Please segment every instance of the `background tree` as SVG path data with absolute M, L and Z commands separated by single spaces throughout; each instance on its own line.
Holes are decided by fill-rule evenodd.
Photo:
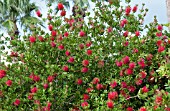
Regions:
M 6 28 L 8 32 L 8 34 L 11 36 L 20 34 L 19 33 L 19 32 L 17 24 L 18 23 L 22 26 L 26 28 L 26 29 L 30 29 L 31 28 L 31 24 L 35 24 L 35 25 L 39 24 L 42 25 L 42 22 L 38 19 L 37 18 L 32 16 L 32 11 L 38 8 L 37 7 L 35 4 L 36 3 L 30 3 L 30 0 L 0 0 L 0 26 Z

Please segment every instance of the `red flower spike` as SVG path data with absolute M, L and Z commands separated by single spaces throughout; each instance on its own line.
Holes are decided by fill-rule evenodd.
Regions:
M 88 94 L 83 94 L 83 100 L 85 101 L 89 99 L 90 98 Z
M 149 90 L 145 85 L 142 89 L 143 94 L 144 93 L 147 93 Z
M 70 52 L 67 50 L 65 53 L 66 56 L 70 56 Z
M 147 111 L 145 107 L 142 107 L 138 110 L 141 111 Z
M 62 67 L 62 70 L 66 72 L 70 71 L 69 70 L 68 65 L 67 67 L 66 65 Z
M 115 106 L 114 105 L 113 101 L 109 100 L 107 103 L 107 107 L 111 109 Z
M 14 103 L 15 106 L 18 106 L 20 104 L 20 100 L 18 99 L 16 99 Z
M 40 17 L 43 15 L 41 13 L 40 10 L 37 10 L 36 13 L 37 16 Z
M 29 40 L 32 44 L 33 43 L 36 41 L 36 38 L 32 36 L 30 36 Z
M 35 87 L 31 89 L 31 93 L 35 93 L 39 90 Z
M 78 78 L 76 82 L 79 86 L 80 85 L 84 82 L 83 81 L 80 77 L 79 80 Z
M 137 6 L 134 6 L 132 10 L 134 14 L 137 10 Z
M 62 3 L 58 3 L 58 8 L 59 10 L 63 10 L 64 9 L 64 5 Z
M 74 57 L 70 57 L 68 61 L 69 63 L 73 63 L 74 61 Z
M 125 110 L 128 111 L 133 111 L 135 110 L 131 107 L 129 107 Z
M 53 26 L 50 24 L 48 27 L 51 32 L 53 30 Z
M 83 66 L 88 66 L 89 65 L 89 61 L 87 60 L 83 60 L 82 63 Z
M 87 67 L 83 67 L 81 70 L 81 72 L 86 73 L 88 72 L 88 68 Z
M 108 99 L 112 100 L 116 100 L 114 99 L 118 98 L 118 94 L 115 90 L 114 92 L 109 92 L 108 95 Z
M 58 47 L 59 50 L 64 50 L 64 45 L 60 44 Z
M 86 54 L 87 52 L 87 55 L 90 55 L 88 56 L 92 55 L 92 50 L 87 50 Z
M 96 77 L 92 80 L 93 85 L 94 84 L 98 84 L 100 81 L 100 79 Z
M 58 33 L 54 30 L 53 31 L 52 29 L 51 34 L 54 38 L 57 34 Z
M 66 11 L 64 10 L 62 10 L 60 14 L 61 16 L 65 16 L 66 15 Z
M 6 71 L 4 70 L 0 70 L 0 79 L 1 79 L 6 76 Z
M 80 31 L 79 34 L 80 37 L 84 37 L 85 36 L 85 32 L 84 31 Z
M 56 43 L 52 41 L 51 43 L 51 47 L 56 47 Z
M 88 102 L 84 101 L 86 102 L 81 103 L 82 108 L 83 107 L 87 107 L 88 106 Z

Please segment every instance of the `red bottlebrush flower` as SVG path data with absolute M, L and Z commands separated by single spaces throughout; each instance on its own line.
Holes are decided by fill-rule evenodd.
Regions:
M 127 31 L 126 30 L 123 34 L 124 37 L 128 37 L 129 32 Z
M 141 111 L 147 111 L 145 107 L 142 107 L 138 110 Z
M 88 102 L 84 101 L 86 102 L 81 103 L 82 108 L 83 107 L 87 107 L 88 106 Z
M 92 55 L 92 50 L 87 50 L 86 54 L 87 52 L 87 55 Z
M 163 101 L 162 97 L 161 96 L 157 96 L 155 100 L 155 102 L 157 105 L 161 105 Z
M 137 10 L 137 6 L 134 6 L 132 10 L 134 14 Z
M 162 40 L 158 40 L 157 42 L 157 46 L 160 46 L 162 44 Z
M 53 26 L 50 24 L 48 27 L 51 32 L 53 30 Z
M 98 67 L 100 68 L 104 67 L 104 61 L 103 60 L 99 60 L 98 63 Z
M 124 21 L 122 20 L 120 23 L 120 27 L 124 27 L 125 25 Z
M 31 92 L 28 96 L 28 99 L 31 100 L 33 99 L 33 94 Z
M 44 38 L 42 36 L 38 36 L 39 41 L 44 42 Z
M 61 16 L 65 16 L 66 15 L 66 11 L 64 10 L 62 10 L 60 14 Z
M 40 81 L 40 77 L 38 75 L 34 75 L 36 76 L 33 76 L 33 80 L 36 82 Z
M 92 42 L 90 41 L 91 42 L 87 42 L 86 45 L 87 48 L 91 46 Z
M 121 76 L 125 75 L 124 74 L 124 70 L 121 70 L 119 74 Z
M 64 45 L 60 44 L 58 47 L 59 50 L 64 50 Z
M 107 107 L 111 109 L 115 106 L 114 105 L 113 101 L 109 100 L 108 102 L 107 100 Z
M 63 4 L 62 3 L 58 3 L 58 8 L 59 10 L 63 10 L 64 8 Z
M 165 47 L 163 46 L 159 46 L 158 51 L 160 53 L 164 51 L 165 49 Z
M 162 32 L 157 32 L 156 35 L 157 37 L 161 37 L 162 36 Z
M 124 64 L 128 64 L 130 62 L 130 58 L 127 56 L 125 56 L 122 60 Z
M 127 83 L 125 82 L 121 82 L 121 88 L 127 88 Z
M 37 16 L 40 17 L 43 15 L 41 13 L 40 10 L 37 10 L 36 13 Z
M 89 65 L 89 61 L 87 60 L 83 60 L 82 63 L 83 66 L 88 66 Z
M 100 90 L 104 88 L 102 84 L 97 84 L 96 87 L 97 90 Z
M 58 33 L 54 30 L 53 31 L 52 29 L 51 34 L 54 38 L 57 34 Z
M 131 11 L 131 7 L 129 6 L 127 6 L 125 10 L 125 14 L 128 16 L 129 15 Z
M 4 70 L 0 70 L 0 79 L 6 76 L 6 71 Z
M 83 97 L 84 101 L 88 100 L 90 98 L 88 94 L 83 94 Z
M 113 100 L 117 98 L 118 98 L 118 94 L 115 90 L 114 92 L 109 92 L 108 95 L 108 99 Z
M 138 36 L 136 37 L 140 36 L 140 32 L 138 31 L 136 31 L 135 34 L 135 36 Z
M 11 80 L 7 80 L 6 83 L 7 86 L 11 86 L 12 85 L 12 81 Z
M 107 30 L 108 33 L 112 32 L 113 28 L 112 30 L 112 27 L 109 27 Z
M 64 34 L 64 37 L 68 37 L 69 35 L 68 31 L 67 33 L 66 31 Z
M 128 86 L 128 88 L 129 92 L 133 93 L 135 91 L 136 87 L 134 86 Z
M 78 78 L 76 82 L 79 86 L 80 85 L 83 83 L 83 80 L 79 78 L 79 80 Z
M 79 34 L 80 37 L 84 37 L 85 36 L 85 32 L 84 31 L 80 31 Z
M 87 88 L 86 91 L 87 93 L 91 93 L 93 89 L 94 88 Z
M 98 84 L 100 81 L 100 79 L 96 77 L 92 80 L 93 85 L 94 84 Z
M 18 99 L 16 99 L 14 103 L 15 106 L 18 106 L 20 104 L 20 100 Z
M 67 50 L 65 53 L 66 56 L 70 56 L 70 52 Z
M 125 19 L 121 20 L 125 23 L 123 24 L 127 24 L 128 23 L 127 19 Z
M 35 93 L 39 90 L 35 87 L 34 87 L 31 89 L 31 93 Z
M 117 67 L 121 67 L 122 66 L 122 62 L 120 61 L 116 61 L 116 63 Z
M 79 44 L 79 48 L 82 49 L 84 48 L 84 44 Z
M 53 82 L 54 78 L 53 76 L 48 76 L 47 81 L 49 82 Z
M 129 67 L 130 69 L 134 69 L 136 65 L 134 62 L 130 62 L 132 63 L 129 63 Z
M 70 57 L 68 61 L 69 63 L 73 63 L 74 61 L 74 57 Z
M 138 65 L 142 68 L 144 68 L 146 66 L 143 58 L 140 58 L 139 62 L 138 60 Z
M 131 107 L 129 107 L 125 110 L 128 111 L 133 111 L 135 110 Z
M 149 90 L 145 85 L 142 89 L 143 94 L 144 93 L 147 93 Z
M 167 107 L 163 110 L 167 111 L 170 111 L 170 107 Z
M 53 36 L 49 38 L 52 40 L 50 41 L 54 41 L 55 39 L 55 37 Z
M 142 83 L 142 79 L 139 78 L 135 81 L 136 85 L 141 85 Z
M 152 54 L 148 54 L 146 58 L 148 62 L 149 61 L 152 60 L 153 56 Z
M 69 70 L 68 65 L 67 67 L 66 65 L 62 67 L 62 70 L 66 72 L 70 71 Z
M 56 47 L 56 43 L 52 41 L 51 43 L 51 47 Z
M 32 36 L 30 36 L 29 40 L 32 44 L 33 43 L 36 41 L 36 38 Z
M 143 72 L 140 72 L 140 76 L 143 80 L 146 76 L 148 74 L 144 71 L 141 71 Z
M 113 88 L 115 88 L 117 86 L 117 82 L 115 81 L 114 81 L 110 83 L 110 87 Z
M 163 30 L 163 26 L 162 25 L 158 25 L 157 28 L 160 32 L 161 31 Z
M 127 42 L 126 40 L 123 44 L 123 46 L 128 46 L 129 44 L 128 40 Z
M 138 53 L 138 49 L 134 48 L 133 51 L 133 53 Z
M 87 67 L 83 67 L 81 70 L 81 72 L 86 73 L 88 72 L 88 68 Z
M 128 68 L 128 69 L 125 70 L 126 74 L 128 75 L 132 75 L 133 73 L 133 69 Z
M 47 89 L 48 88 L 48 84 L 46 83 L 43 85 L 44 89 Z

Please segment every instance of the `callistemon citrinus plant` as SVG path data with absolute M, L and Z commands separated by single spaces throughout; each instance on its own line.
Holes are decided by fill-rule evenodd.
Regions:
M 128 2 L 125 6 L 118 6 L 111 2 L 108 3 L 95 2 L 94 16 L 89 16 L 91 12 L 86 12 L 85 19 L 80 15 L 68 18 L 64 17 L 69 13 L 64 8 L 62 3 L 57 4 L 58 14 L 54 14 L 51 8 L 47 17 L 41 19 L 44 19 L 48 25 L 45 30 L 44 30 L 39 27 L 34 28 L 30 34 L 22 36 L 15 37 L 11 40 L 5 39 L 11 43 L 7 45 L 11 52 L 7 54 L 3 51 L 4 59 L 6 56 L 6 63 L 1 63 L 0 70 L 0 110 L 7 111 L 51 111 L 81 111 L 85 110 L 90 111 L 138 111 L 170 111 L 169 79 L 170 69 L 169 67 L 170 45 L 169 33 L 164 30 L 165 27 L 157 22 L 156 17 L 152 23 L 143 26 L 143 22 L 148 10 L 144 8 L 144 3 L 139 10 L 138 5 L 130 6 Z M 39 9 L 36 14 L 39 18 L 43 17 L 43 13 Z M 8 65 L 4 64 L 12 63 Z

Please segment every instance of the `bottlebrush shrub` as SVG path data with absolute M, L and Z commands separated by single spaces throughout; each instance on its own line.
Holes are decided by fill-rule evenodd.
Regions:
M 94 10 L 94 17 L 89 17 L 90 12 L 86 12 L 87 23 L 83 21 L 83 17 L 79 16 L 68 18 L 55 15 L 52 13 L 48 14 L 54 19 L 49 21 L 48 18 L 41 18 L 47 20 L 48 24 L 46 30 L 50 30 L 48 26 L 52 26 L 51 32 L 46 33 L 38 26 L 33 32 L 27 35 L 21 36 L 15 36 L 13 40 L 5 40 L 10 42 L 10 45 L 6 44 L 13 52 L 17 53 L 17 56 L 12 56 L 4 51 L 3 52 L 6 61 L 12 63 L 8 65 L 1 63 L 0 68 L 0 110 L 6 110 L 10 111 L 15 110 L 19 111 L 26 110 L 44 111 L 48 110 L 69 111 L 82 110 L 103 111 L 107 110 L 122 111 L 129 111 L 136 110 L 145 111 L 157 110 L 161 111 L 170 109 L 170 95 L 167 89 L 170 69 L 168 68 L 170 56 L 170 38 L 167 38 L 170 34 L 164 30 L 164 26 L 158 23 L 156 19 L 151 23 L 144 26 L 142 22 L 148 10 L 143 8 L 138 10 L 137 4 L 133 10 L 133 6 L 126 5 L 120 7 L 114 4 L 104 4 L 96 1 L 96 7 Z M 70 36 L 65 37 L 66 31 Z M 142 34 L 146 28 L 146 34 Z M 157 41 L 161 41 L 158 46 Z

